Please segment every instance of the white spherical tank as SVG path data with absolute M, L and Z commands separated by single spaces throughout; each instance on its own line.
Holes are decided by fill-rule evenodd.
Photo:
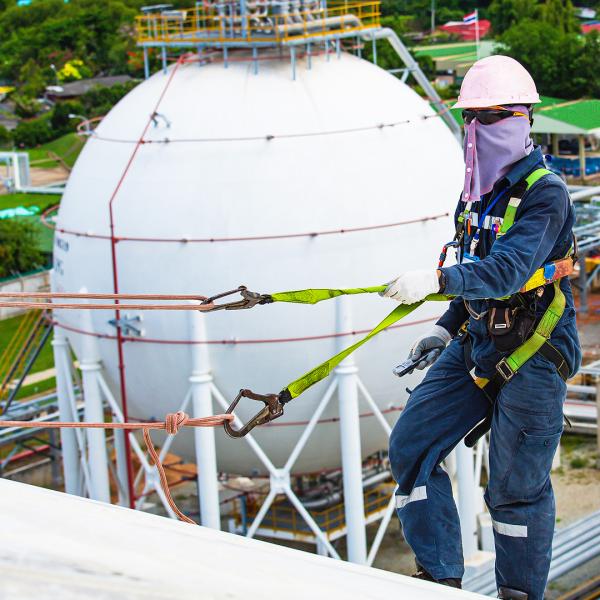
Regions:
M 245 284 L 250 290 L 265 293 L 310 287 L 355 287 L 381 284 L 407 269 L 435 268 L 442 243 L 453 236 L 450 217 L 430 218 L 453 212 L 461 177 L 462 157 L 459 144 L 440 118 L 421 118 L 434 114 L 430 106 L 406 85 L 373 64 L 344 53 L 339 57 L 312 56 L 312 67 L 299 60 L 294 81 L 288 60 L 261 61 L 256 75 L 252 63 L 184 64 L 156 74 L 129 93 L 103 120 L 81 154 L 70 177 L 57 220 L 54 288 L 59 291 L 113 292 L 110 215 L 112 205 L 117 275 L 120 293 L 196 293 L 209 295 Z M 336 301 L 311 306 L 276 303 L 246 311 L 222 311 L 204 316 L 210 367 L 217 387 L 229 401 L 243 386 L 259 393 L 276 393 L 298 376 L 358 338 L 352 335 L 336 338 Z M 190 315 L 183 312 L 143 312 L 143 337 L 129 336 L 123 347 L 128 407 L 131 418 L 161 418 L 179 407 L 189 387 L 192 359 Z M 381 334 L 355 353 L 360 378 L 381 409 L 400 405 L 419 376 L 397 380 L 390 370 L 405 357 L 410 344 L 443 310 L 443 305 L 431 304 L 408 316 L 407 325 Z M 92 333 L 79 311 L 57 311 L 57 318 L 79 357 L 89 333 L 95 334 L 108 383 L 119 398 L 118 354 L 112 311 L 93 311 Z M 282 465 L 327 386 L 326 380 L 290 403 L 276 427 L 261 427 L 252 432 L 276 466 Z M 338 406 L 334 397 L 293 471 L 312 472 L 340 465 Z M 216 430 L 219 469 L 240 474 L 266 471 L 243 440 L 229 439 L 221 429 Z M 371 295 L 349 297 L 353 330 L 371 329 L 396 303 Z M 386 436 L 366 405 L 361 405 L 362 455 L 386 448 Z M 193 461 L 193 435 L 187 430 L 179 435 L 174 450 Z M 276 236 L 365 227 L 356 232 L 286 237 Z M 260 406 L 247 400 L 238 410 L 242 419 L 254 414 Z M 158 113 L 143 138 L 151 143 L 136 144 L 154 110 Z M 384 229 L 371 226 L 413 221 Z M 399 413 L 387 412 L 391 423 Z

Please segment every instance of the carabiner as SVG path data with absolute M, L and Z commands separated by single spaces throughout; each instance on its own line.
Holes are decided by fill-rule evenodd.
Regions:
M 444 245 L 441 252 L 438 263 L 438 268 L 440 268 L 444 265 L 447 255 L 448 248 L 452 247 L 456 247 L 455 248 L 459 246 L 459 242 L 458 240 L 454 240 L 445 244 Z
M 266 405 L 244 425 L 240 429 L 236 430 L 231 427 L 230 422 L 225 422 L 224 427 L 225 431 L 230 437 L 237 438 L 243 437 L 256 426 L 265 424 L 283 415 L 284 411 L 284 406 L 280 401 L 280 394 L 266 394 L 268 395 L 257 394 L 247 389 L 241 389 L 227 410 L 225 414 L 231 414 L 239 402 L 242 397 L 245 397 L 262 402 Z
M 271 296 L 267 294 L 261 294 L 253 292 L 247 290 L 246 286 L 239 286 L 238 288 L 212 296 L 206 299 L 201 303 L 202 305 L 213 304 L 215 300 L 229 296 L 238 293 L 242 296 L 241 300 L 213 306 L 204 312 L 210 312 L 218 310 L 235 310 L 252 308 L 258 304 L 266 304 L 272 302 Z

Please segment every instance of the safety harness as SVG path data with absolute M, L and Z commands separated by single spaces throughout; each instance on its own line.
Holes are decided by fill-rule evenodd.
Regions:
M 477 378 L 473 381 L 483 390 L 490 401 L 490 412 L 487 418 L 470 433 L 467 441 L 472 444 L 489 428 L 494 402 L 500 390 L 535 353 L 540 353 L 553 362 L 564 379 L 568 376 L 568 368 L 560 352 L 549 343 L 550 336 L 564 312 L 565 298 L 560 289 L 560 279 L 572 273 L 575 255 L 567 259 L 551 262 L 537 270 L 516 296 L 554 284 L 554 298 L 531 335 L 526 341 L 498 363 L 495 374 L 488 379 Z M 442 294 L 431 294 L 421 301 L 408 305 L 400 304 L 364 337 L 290 383 L 277 394 L 258 394 L 248 389 L 241 389 L 227 410 L 227 414 L 232 413 L 242 398 L 247 398 L 264 403 L 264 407 L 245 424 L 235 430 L 229 421 L 224 424 L 225 431 L 232 437 L 242 437 L 255 427 L 269 422 L 281 416 L 287 403 L 327 376 L 348 356 L 372 338 L 414 311 L 426 301 L 448 301 L 453 297 Z M 205 303 L 214 303 L 215 299 L 239 292 L 243 299 L 219 306 L 226 310 L 246 309 L 257 305 L 277 302 L 313 304 L 344 295 L 380 293 L 386 289 L 387 285 L 369 287 L 337 289 L 309 289 L 266 294 L 254 293 L 241 286 L 235 290 L 206 299 Z M 537 169 L 526 178 L 523 184 L 517 184 L 511 191 L 512 195 L 497 235 L 504 235 L 514 223 L 518 207 L 525 192 L 539 179 L 551 171 L 544 169 Z M 445 245 L 440 259 L 441 267 L 448 247 L 460 247 L 463 241 L 465 223 L 469 223 L 470 204 L 460 216 L 454 241 Z M 470 361 L 470 342 L 463 327 L 466 358 Z
M 524 342 L 497 363 L 495 372 L 489 378 L 475 377 L 474 382 L 485 394 L 490 403 L 490 408 L 485 419 L 474 428 L 465 438 L 466 445 L 472 447 L 478 439 L 490 429 L 496 400 L 503 386 L 513 379 L 521 367 L 537 353 L 541 355 L 554 364 L 560 376 L 566 381 L 569 371 L 568 365 L 560 352 L 549 341 L 552 333 L 564 313 L 566 299 L 560 288 L 560 280 L 572 273 L 576 259 L 576 243 L 574 243 L 573 252 L 566 258 L 551 262 L 538 269 L 516 295 L 500 299 L 506 306 L 506 311 L 524 309 L 528 302 L 524 294 L 533 295 L 532 301 L 543 294 L 545 286 L 553 284 L 554 297 L 531 334 Z M 518 208 L 525 193 L 539 180 L 552 172 L 543 167 L 535 170 L 510 190 L 511 196 L 496 237 L 504 235 L 514 224 Z M 466 328 L 468 321 L 462 326 L 460 335 L 464 346 L 466 366 L 470 372 L 474 366 L 471 356 L 471 340 Z M 456 237 L 459 248 L 463 242 L 465 223 L 470 217 L 470 206 L 459 216 Z

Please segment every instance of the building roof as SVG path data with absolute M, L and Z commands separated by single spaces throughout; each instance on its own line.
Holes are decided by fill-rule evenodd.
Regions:
M 564 122 L 574 127 L 579 128 L 587 133 L 600 133 L 600 100 L 596 99 L 582 99 L 575 101 L 552 105 L 546 108 L 542 109 L 542 114 L 547 117 Z
M 298 600 L 310 597 L 319 600 L 340 597 L 349 600 L 396 597 L 414 600 L 484 600 L 484 596 L 374 568 L 318 555 L 204 527 L 196 527 L 159 516 L 3 479 L 0 483 L 0 524 L 7 550 L 0 556 L 1 591 L 15 599 L 39 597 L 41 581 L 49 584 L 55 597 L 99 599 L 108 597 L 133 598 L 176 598 L 180 600 L 249 598 Z
M 437 71 L 453 71 L 457 76 L 462 77 L 474 62 L 478 59 L 477 52 L 477 47 L 475 43 L 470 43 L 460 42 L 455 43 L 418 46 L 412 50 L 416 57 L 426 55 L 431 57 L 435 63 L 435 67 Z M 490 40 L 485 40 L 480 42 L 479 47 L 479 58 L 483 58 L 489 56 L 494 52 L 495 42 Z
M 117 84 L 125 83 L 133 79 L 128 75 L 116 75 L 118 76 L 99 77 L 87 79 L 83 79 L 61 85 L 62 92 L 55 88 L 49 91 L 49 95 L 55 98 L 67 98 L 81 96 L 96 86 L 105 87 L 110 87 Z
M 489 32 L 491 25 L 489 20 L 481 19 L 477 22 L 465 23 L 462 21 L 452 21 L 447 23 L 439 28 L 440 30 L 457 35 L 463 40 L 475 40 L 485 36 Z
M 541 96 L 542 103 L 537 105 L 534 115 L 533 133 L 552 133 L 566 135 L 600 135 L 600 100 L 594 99 L 584 99 L 569 101 L 555 97 Z M 459 124 L 463 125 L 461 109 L 452 109 L 451 112 Z M 448 102 L 451 106 L 454 101 Z

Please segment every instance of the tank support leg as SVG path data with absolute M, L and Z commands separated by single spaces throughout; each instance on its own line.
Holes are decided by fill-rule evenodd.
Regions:
M 194 434 L 197 468 L 198 494 L 200 507 L 201 525 L 215 529 L 221 529 L 218 481 L 214 428 L 200 428 L 194 428 Z M 212 383 L 213 379 L 210 370 L 208 348 L 206 344 L 191 344 L 192 364 L 192 370 L 189 378 L 192 396 L 193 416 L 198 418 L 213 415 L 212 396 Z M 206 341 L 206 333 L 203 313 L 190 311 L 192 340 L 199 342 Z
M 366 528 L 364 509 L 364 499 L 362 481 L 362 466 L 361 445 L 358 400 L 357 368 L 351 355 L 334 370 L 338 381 L 338 391 L 340 422 L 340 432 L 343 476 L 344 504 L 347 535 L 348 561 L 360 564 L 367 564 Z M 337 332 L 352 331 L 352 322 L 350 308 L 346 297 L 342 297 L 337 300 Z
M 82 374 L 82 382 L 85 406 L 85 421 L 92 422 L 104 422 L 104 412 L 101 391 L 99 385 L 98 378 L 101 368 L 96 336 L 86 335 L 83 339 L 80 367 Z M 106 432 L 102 429 L 87 429 L 86 433 L 88 445 L 88 460 L 91 478 L 90 498 L 110 503 L 110 493 L 106 444 Z M 85 331 L 94 331 L 90 310 L 83 310 L 81 314 L 81 328 Z M 88 292 L 86 289 L 82 289 L 82 293 Z
M 68 354 L 68 343 L 63 331 L 56 325 L 54 331 L 54 338 L 52 342 L 56 372 L 57 396 L 59 413 L 61 420 L 71 422 L 76 420 L 76 416 L 72 414 L 69 396 L 68 387 L 73 385 L 65 358 Z M 60 429 L 60 435 L 63 465 L 65 491 L 70 494 L 77 495 L 83 495 L 83 482 L 77 438 L 75 429 Z

